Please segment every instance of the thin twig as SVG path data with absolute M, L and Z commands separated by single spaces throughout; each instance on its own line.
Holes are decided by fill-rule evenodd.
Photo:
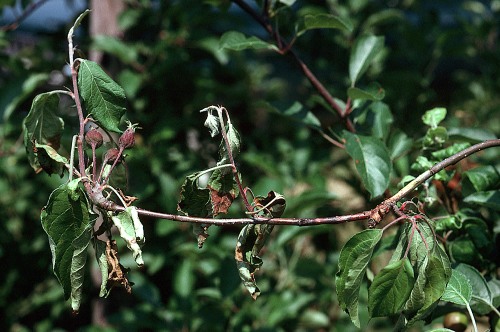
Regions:
M 38 8 L 43 4 L 49 0 L 39 0 L 41 1 L 31 3 L 11 24 L 7 25 L 4 26 L 0 28 L 0 31 L 4 31 L 15 30 L 20 24 L 20 23 L 30 15 Z

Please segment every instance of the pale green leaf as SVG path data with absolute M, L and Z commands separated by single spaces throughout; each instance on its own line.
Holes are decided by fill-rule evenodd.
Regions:
M 308 30 L 312 29 L 325 28 L 334 28 L 348 31 L 352 31 L 353 25 L 350 21 L 331 14 L 319 14 L 313 15 L 309 14 L 300 18 L 297 22 L 295 27 L 297 36 L 301 35 Z
M 452 272 L 451 277 L 446 288 L 445 292 L 442 297 L 441 300 L 450 302 L 461 305 L 469 305 L 472 297 L 472 288 L 470 284 L 468 279 L 461 273 L 453 268 Z

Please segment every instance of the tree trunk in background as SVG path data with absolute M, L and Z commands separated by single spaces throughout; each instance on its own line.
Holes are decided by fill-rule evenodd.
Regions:
M 120 37 L 123 35 L 123 31 L 118 27 L 118 17 L 125 8 L 125 3 L 121 0 L 90 0 L 89 7 L 92 11 L 90 17 L 90 36 L 105 35 Z M 102 60 L 103 54 L 101 51 L 94 51 L 96 50 L 90 52 L 89 59 L 100 64 Z

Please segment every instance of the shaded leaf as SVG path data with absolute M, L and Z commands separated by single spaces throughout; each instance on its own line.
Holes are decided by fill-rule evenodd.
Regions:
M 454 267 L 454 270 L 456 270 L 463 274 L 468 280 L 470 284 L 472 290 L 472 294 L 470 304 L 471 308 L 477 313 L 481 315 L 485 315 L 492 311 L 493 304 L 492 303 L 492 295 L 488 284 L 482 275 L 477 269 L 472 266 L 462 263 Z
M 122 87 L 120 86 L 107 75 L 97 63 L 87 60 L 79 59 L 80 63 L 78 73 L 78 87 L 87 109 L 99 123 L 107 130 L 120 133 L 123 132 L 117 127 L 120 121 L 125 112 L 126 106 L 126 102 L 125 93 Z
M 395 158 L 400 156 L 408 150 L 410 149 L 413 143 L 412 139 L 408 138 L 408 137 L 405 133 L 401 131 L 397 131 L 392 134 L 389 139 L 388 143 L 388 147 L 390 152 L 390 156 L 391 160 L 395 159 Z
M 354 86 L 357 80 L 361 77 L 378 54 L 382 50 L 384 43 L 384 37 L 379 35 L 379 37 L 372 35 L 365 35 L 358 38 L 355 42 L 351 51 L 349 63 L 349 75 L 351 82 L 351 86 Z
M 301 103 L 296 101 L 290 106 L 276 107 L 265 101 L 259 101 L 254 104 L 254 108 L 261 108 L 266 110 L 270 112 L 276 113 L 282 115 L 291 117 L 295 119 L 318 130 L 321 130 L 321 123 L 319 120 L 312 112 L 305 109 Z M 280 109 L 284 109 L 283 111 Z
M 3 111 L 3 120 L 7 121 L 18 106 L 31 96 L 34 91 L 50 77 L 48 73 L 35 73 L 37 74 L 32 74 L 26 78 L 26 80 L 22 81 L 22 84 L 19 84 L 19 90 L 12 99 L 5 107 Z M 8 84 L 12 84 L 10 80 Z M 68 93 L 65 90 L 64 93 Z
M 474 188 L 478 192 L 484 191 L 495 188 L 500 182 L 500 175 L 495 167 L 488 165 L 484 165 L 469 170 L 463 173 L 464 177 L 467 177 L 470 182 Z
M 42 226 L 49 238 L 49 242 L 52 254 L 52 260 L 54 272 L 60 283 L 64 292 L 65 299 L 71 298 L 73 310 L 78 310 L 81 298 L 81 288 L 83 281 L 84 267 L 86 263 L 86 249 L 92 237 L 93 226 L 97 217 L 90 209 L 86 194 L 79 187 L 74 184 L 80 180 L 75 180 L 71 183 L 62 185 L 51 193 L 48 203 L 43 209 L 41 215 Z
M 354 159 L 357 170 L 366 188 L 370 193 L 372 198 L 382 195 L 389 183 L 390 175 L 392 168 L 392 163 L 386 146 L 377 138 L 353 134 L 344 130 L 344 140 L 347 153 Z
M 341 251 L 338 263 L 339 269 L 336 275 L 336 283 L 337 297 L 341 308 L 347 311 L 353 323 L 359 328 L 360 324 L 358 315 L 359 293 L 360 286 L 368 264 L 371 258 L 376 245 L 381 240 L 383 232 L 381 229 L 367 229 L 352 236 L 343 247 Z
M 474 127 L 465 127 L 455 128 L 447 128 L 448 134 L 450 139 L 457 140 L 464 140 L 472 144 L 480 143 L 486 140 L 492 140 L 497 139 L 497 136 L 486 128 L 482 127 L 472 128 Z
M 178 204 L 177 210 L 188 216 L 207 218 L 212 216 L 212 206 L 210 198 L 210 189 L 206 188 L 200 188 L 198 185 L 198 179 L 200 172 L 198 172 L 188 176 L 181 187 L 181 194 L 180 192 L 181 199 Z
M 225 48 L 238 51 L 250 48 L 255 49 L 262 49 L 279 50 L 275 45 L 265 42 L 257 37 L 253 36 L 247 38 L 243 33 L 235 31 L 228 31 L 221 36 L 219 43 L 219 49 L 223 49 Z
M 396 314 L 408 299 L 414 286 L 415 278 L 413 268 L 408 257 L 393 263 L 387 266 L 378 273 L 374 279 L 372 284 L 369 289 L 369 302 L 368 306 L 370 317 L 377 317 L 390 316 Z
M 92 242 L 96 257 L 97 262 L 101 271 L 101 284 L 99 296 L 102 297 L 107 297 L 109 293 L 109 288 L 107 287 L 108 275 L 108 271 L 109 267 L 107 258 L 106 257 L 106 244 L 104 241 L 100 240 L 96 237 L 94 237 Z
M 301 35 L 306 31 L 310 29 L 327 28 L 334 28 L 348 31 L 352 31 L 353 25 L 350 21 L 341 18 L 330 14 L 317 14 L 315 15 L 306 15 L 300 18 L 296 23 L 295 28 L 297 36 Z
M 385 96 L 385 91 L 378 82 L 372 82 L 363 90 L 356 87 L 350 87 L 347 92 L 349 98 L 353 100 L 359 99 L 364 100 L 378 101 L 382 100 Z
M 465 197 L 464 202 L 477 204 L 483 206 L 497 210 L 500 210 L 500 191 L 496 190 L 490 191 L 484 191 L 475 193 Z
M 441 126 L 436 126 L 438 127 L 431 128 L 429 129 L 423 139 L 423 143 L 424 147 L 428 147 L 437 146 L 439 147 L 448 140 L 448 134 L 446 128 Z

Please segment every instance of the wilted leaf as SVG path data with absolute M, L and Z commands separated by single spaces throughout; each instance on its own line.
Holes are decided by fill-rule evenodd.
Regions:
M 354 159 L 357 170 L 366 188 L 370 193 L 372 198 L 382 195 L 389 183 L 390 175 L 392 168 L 392 163 L 386 146 L 378 139 L 373 137 L 363 136 L 344 131 L 345 145 L 347 153 Z
M 283 195 L 279 194 L 274 191 L 270 191 L 266 197 L 260 196 L 255 197 L 254 200 L 255 206 L 257 210 L 261 210 L 265 217 L 274 218 L 280 218 L 284 212 L 286 205 L 286 201 Z
M 377 317 L 390 316 L 396 314 L 403 305 L 408 299 L 414 286 L 415 278 L 413 268 L 408 258 L 404 258 L 401 260 L 393 263 L 387 266 L 378 273 L 374 279 L 369 291 L 369 304 L 368 306 L 370 317 Z
M 78 85 L 79 91 L 85 103 L 87 109 L 99 123 L 105 128 L 110 131 L 121 133 L 122 131 L 117 127 L 120 121 L 125 112 L 126 106 L 126 102 L 125 93 L 122 87 L 120 86 L 107 75 L 97 63 L 87 60 L 79 59 L 80 62 L 78 74 Z
M 71 297 L 73 310 L 77 311 L 80 303 L 81 295 L 81 287 L 83 282 L 84 268 L 86 261 L 86 249 L 92 237 L 93 226 L 97 217 L 90 209 L 86 194 L 77 186 L 73 184 L 79 180 L 75 180 L 70 184 L 64 184 L 52 192 L 50 196 L 47 204 L 42 211 L 41 216 L 42 227 L 49 237 L 49 242 L 52 253 L 52 259 L 54 272 L 60 283 L 64 291 L 65 300 Z
M 221 213 L 227 213 L 228 210 L 232 203 L 239 194 L 239 189 L 235 179 L 233 173 L 231 172 L 224 174 L 221 169 L 216 169 L 212 174 L 208 182 L 207 187 L 210 191 L 210 196 L 212 205 L 212 209 L 213 217 Z
M 141 248 L 145 241 L 142 223 L 140 222 L 136 208 L 132 206 L 125 208 L 125 211 L 119 213 L 115 216 L 112 216 L 112 220 L 115 226 L 118 228 L 120 235 L 126 243 L 128 248 L 132 251 L 134 259 L 139 267 L 140 266 L 144 265 Z
M 358 314 L 359 294 L 359 290 L 368 264 L 371 258 L 376 245 L 382 239 L 383 230 L 379 229 L 367 229 L 352 236 L 342 249 L 339 258 L 339 269 L 336 275 L 336 281 L 337 297 L 341 308 L 347 311 L 350 316 L 352 323 L 359 327 L 360 325 Z

